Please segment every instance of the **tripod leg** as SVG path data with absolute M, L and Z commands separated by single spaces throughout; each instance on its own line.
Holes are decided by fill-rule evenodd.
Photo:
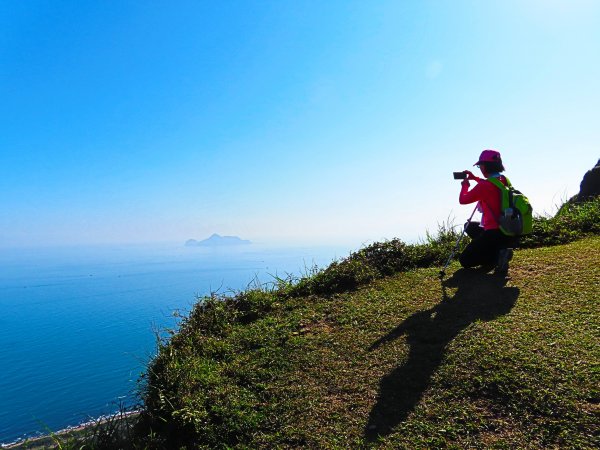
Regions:
M 442 280 L 445 276 L 445 271 L 449 265 L 455 254 L 464 236 L 466 228 L 471 222 L 478 205 L 476 205 L 461 233 L 455 244 L 455 245 L 446 263 L 443 268 L 440 272 L 440 277 Z

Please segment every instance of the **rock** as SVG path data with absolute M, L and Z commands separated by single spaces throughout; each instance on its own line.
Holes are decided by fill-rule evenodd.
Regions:
M 577 202 L 582 202 L 587 200 L 593 197 L 600 195 L 600 159 L 595 167 L 594 167 L 585 174 L 582 181 L 580 185 L 580 192 L 575 196 L 570 201 Z

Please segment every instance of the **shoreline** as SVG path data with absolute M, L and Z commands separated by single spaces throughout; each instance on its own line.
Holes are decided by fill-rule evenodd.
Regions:
M 133 411 L 119 412 L 112 415 L 104 416 L 84 422 L 78 425 L 68 427 L 48 434 L 22 439 L 9 443 L 0 443 L 0 449 L 17 450 L 36 450 L 40 449 L 53 448 L 57 446 L 62 442 L 63 438 L 81 438 L 85 435 L 85 431 L 93 428 L 102 426 L 113 421 L 121 421 L 134 418 L 141 414 L 142 410 L 135 410 Z

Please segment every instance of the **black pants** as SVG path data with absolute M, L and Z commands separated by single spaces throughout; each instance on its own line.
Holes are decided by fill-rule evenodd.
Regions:
M 463 267 L 468 268 L 478 266 L 491 266 L 497 263 L 499 251 L 502 249 L 515 247 L 517 243 L 517 239 L 513 237 L 507 236 L 498 229 L 490 230 L 485 230 L 479 226 L 479 222 L 469 222 L 465 229 L 466 234 L 472 239 L 460 256 L 459 261 Z

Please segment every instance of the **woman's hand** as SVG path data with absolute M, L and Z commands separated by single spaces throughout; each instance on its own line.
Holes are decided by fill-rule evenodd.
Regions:
M 465 173 L 467 177 L 466 176 L 466 180 L 470 180 L 479 181 L 479 178 L 472 173 L 471 171 L 466 170 L 462 173 Z
M 466 176 L 466 177 L 461 183 L 462 186 L 470 186 L 470 185 L 469 181 L 472 180 L 479 182 L 481 180 L 471 172 L 467 170 L 463 171 L 463 172 Z

